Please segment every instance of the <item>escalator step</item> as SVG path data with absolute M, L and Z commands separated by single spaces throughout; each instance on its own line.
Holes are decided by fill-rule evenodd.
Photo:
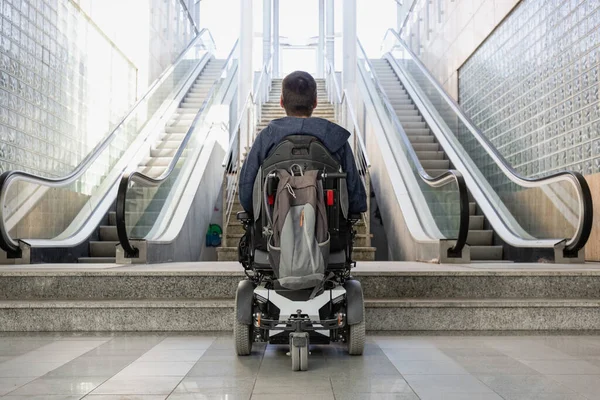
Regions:
M 496 246 L 470 246 L 471 260 L 503 260 L 503 246 L 498 245 Z
M 468 232 L 467 243 L 471 246 L 491 246 L 493 243 L 493 230 L 471 230 Z
M 115 257 L 116 253 L 116 247 L 119 242 L 117 241 L 90 241 L 90 255 L 93 257 Z
M 100 230 L 99 234 L 101 242 L 102 241 L 119 241 L 118 237 L 117 230 L 116 226 L 100 226 Z

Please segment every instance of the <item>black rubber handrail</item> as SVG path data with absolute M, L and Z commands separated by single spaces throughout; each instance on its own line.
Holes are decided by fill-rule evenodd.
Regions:
M 422 165 L 406 133 L 403 128 L 379 79 L 360 41 L 356 41 L 372 74 L 374 82 L 382 98 L 384 104 L 391 118 L 393 124 L 405 145 L 409 156 L 414 164 L 421 179 L 431 187 L 440 187 L 455 181 L 458 188 L 460 209 L 459 222 L 459 228 L 456 242 L 452 248 L 448 249 L 447 257 L 454 258 L 460 258 L 464 247 L 467 243 L 467 239 L 469 228 L 469 203 L 467 186 L 463 176 L 460 172 L 454 169 L 450 169 L 435 177 L 430 176 Z M 361 68 L 357 68 L 366 82 L 369 77 L 365 77 Z
M 129 185 L 132 180 L 141 183 L 147 187 L 156 187 L 163 183 L 171 174 L 175 168 L 187 146 L 195 130 L 197 124 L 206 109 L 207 106 L 216 93 L 218 87 L 215 83 L 207 95 L 191 124 L 182 141 L 166 169 L 159 177 L 154 178 L 137 171 L 131 171 L 123 174 L 120 181 L 117 195 L 116 210 L 116 221 L 118 238 L 121 245 L 127 258 L 134 258 L 139 257 L 139 249 L 132 245 L 129 239 L 125 218 L 126 214 L 126 202 Z M 230 62 L 237 47 L 239 40 L 236 40 L 233 47 L 226 60 L 223 69 L 224 70 Z
M 208 33 L 210 38 L 214 41 L 208 29 L 202 29 L 190 42 L 173 63 L 159 75 L 159 76 L 150 86 L 144 95 L 131 107 L 127 113 L 113 129 L 109 134 L 104 137 L 73 170 L 66 175 L 56 178 L 37 175 L 18 170 L 6 171 L 0 175 L 0 213 L 4 210 L 5 199 L 8 186 L 12 180 L 19 178 L 20 180 L 49 187 L 63 187 L 70 184 L 80 177 L 108 146 L 115 137 L 120 128 L 126 123 L 135 112 L 138 106 L 156 91 L 159 86 L 163 82 L 185 55 L 205 33 Z M 10 235 L 6 228 L 3 216 L 0 214 L 0 248 L 6 252 L 8 257 L 15 258 L 21 258 L 21 250 L 19 244 Z
M 577 257 L 579 251 L 583 249 L 591 234 L 593 223 L 593 202 L 590 187 L 581 173 L 574 171 L 564 171 L 537 178 L 524 177 L 514 169 L 492 143 L 477 127 L 464 112 L 459 104 L 445 92 L 437 80 L 420 60 L 393 29 L 388 29 L 384 38 L 391 33 L 407 53 L 440 94 L 452 107 L 456 114 L 478 140 L 484 144 L 484 148 L 508 178 L 513 182 L 524 187 L 532 188 L 568 180 L 575 186 L 579 198 L 580 210 L 579 221 L 576 233 L 571 239 L 566 241 L 563 253 L 565 257 L 570 258 Z

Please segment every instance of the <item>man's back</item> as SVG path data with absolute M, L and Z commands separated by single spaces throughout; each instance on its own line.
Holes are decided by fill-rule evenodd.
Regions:
M 253 208 L 252 199 L 253 186 L 260 167 L 275 146 L 281 142 L 285 137 L 292 135 L 310 135 L 319 139 L 328 150 L 338 159 L 343 170 L 347 175 L 347 184 L 349 200 L 349 212 L 354 213 L 367 211 L 366 194 L 358 173 L 352 151 L 348 143 L 350 133 L 340 126 L 325 119 L 310 117 L 313 110 L 317 105 L 316 81 L 306 72 L 297 71 L 287 76 L 283 81 L 281 104 L 289 116 L 271 121 L 269 125 L 259 133 L 245 161 L 241 171 L 239 187 L 240 203 L 247 212 L 251 212 Z

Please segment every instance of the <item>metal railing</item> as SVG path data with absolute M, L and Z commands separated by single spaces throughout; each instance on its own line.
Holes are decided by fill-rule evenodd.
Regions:
M 408 136 L 399 120 L 390 100 L 387 95 L 362 45 L 358 42 L 357 44 L 367 67 L 365 71 L 359 67 L 359 72 L 365 81 L 370 79 L 375 84 L 375 88 L 386 110 L 388 116 L 391 122 L 403 143 L 408 155 L 416 169 L 421 180 L 431 187 L 438 188 L 449 184 L 455 182 L 458 189 L 460 209 L 458 231 L 456 242 L 453 247 L 448 250 L 448 257 L 456 258 L 461 257 L 463 248 L 466 244 L 469 228 L 469 203 L 467 186 L 463 176 L 460 172 L 454 169 L 450 169 L 435 177 L 431 176 L 423 167 L 418 157 Z M 364 73 L 370 73 L 370 77 L 365 76 Z
M 465 114 L 460 105 L 450 96 L 446 92 L 432 75 L 427 68 L 393 29 L 389 29 L 386 33 L 383 43 L 385 44 L 387 39 L 390 34 L 394 45 L 385 53 L 388 57 L 397 62 L 391 52 L 397 45 L 404 52 L 435 89 L 437 93 L 447 104 L 461 123 L 465 126 L 497 166 L 511 182 L 526 188 L 540 188 L 554 183 L 569 182 L 575 189 L 580 210 L 575 234 L 565 242 L 564 257 L 576 257 L 579 251 L 583 249 L 591 233 L 593 218 L 593 207 L 591 193 L 586 180 L 580 172 L 570 171 L 559 172 L 544 177 L 536 178 L 530 178 L 521 175 L 511 166 L 490 141 Z M 453 149 L 461 153 L 457 148 Z
M 370 219 L 371 203 L 370 205 L 371 182 L 369 170 L 371 166 L 367 153 L 364 141 L 364 134 L 360 129 L 354 107 L 346 90 L 342 91 L 335 72 L 330 60 L 326 60 L 326 71 L 325 80 L 329 102 L 333 104 L 334 108 L 336 122 L 351 133 L 350 141 L 355 159 L 355 163 L 361 180 L 367 195 L 367 211 L 361 214 L 365 225 L 366 241 L 367 247 L 371 247 Z
M 126 217 L 127 209 L 127 193 L 135 183 L 144 187 L 155 187 L 159 186 L 169 178 L 175 169 L 194 134 L 206 116 L 210 105 L 212 105 L 219 90 L 226 71 L 231 67 L 233 55 L 237 49 L 238 41 L 236 41 L 231 51 L 226 60 L 219 76 L 219 83 L 215 83 L 207 95 L 195 116 L 183 139 L 169 163 L 166 169 L 157 177 L 152 177 L 144 173 L 137 171 L 133 171 L 124 173 L 120 181 L 117 197 L 116 210 L 116 218 L 118 238 L 126 257 L 131 258 L 139 257 L 139 251 L 136 247 L 132 245 L 128 232 Z M 202 142 L 199 146 L 203 146 Z
M 149 102 L 156 100 L 152 98 L 172 75 L 176 69 L 186 58 L 190 51 L 195 51 L 201 48 L 214 48 L 214 41 L 208 29 L 202 29 L 176 59 L 150 86 L 142 98 L 137 101 L 109 134 L 104 137 L 70 173 L 61 177 L 53 178 L 36 175 L 17 170 L 7 171 L 0 176 L 0 210 L 5 210 L 6 196 L 10 185 L 17 181 L 27 182 L 49 188 L 64 188 L 72 184 L 86 172 L 92 165 L 109 147 L 112 141 L 122 133 L 127 134 L 126 129 L 129 123 L 135 123 L 139 113 L 149 107 Z M 18 241 L 11 237 L 7 228 L 4 213 L 0 219 L 0 248 L 7 252 L 8 257 L 21 258 L 21 251 Z M 203 58 L 198 61 L 199 65 Z
M 228 226 L 231 220 L 231 215 L 238 192 L 239 177 L 241 166 L 241 158 L 244 151 L 242 134 L 245 134 L 245 151 L 249 151 L 250 147 L 257 135 L 256 129 L 258 124 L 262 118 L 262 107 L 269 99 L 272 77 L 272 54 L 263 66 L 254 91 L 249 93 L 245 100 L 231 137 L 228 150 L 222 164 L 225 169 L 225 175 L 223 181 L 223 203 L 222 246 L 227 248 L 227 236 Z

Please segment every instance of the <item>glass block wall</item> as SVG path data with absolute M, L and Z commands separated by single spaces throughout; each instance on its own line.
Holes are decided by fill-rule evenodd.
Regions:
M 459 70 L 459 101 L 469 116 L 517 171 L 526 176 L 536 177 L 563 170 L 575 170 L 587 175 L 600 172 L 600 108 L 599 85 L 600 57 L 600 0 L 523 0 Z M 499 170 L 488 165 L 492 159 L 474 156 L 482 171 L 494 171 L 489 181 L 499 189 L 511 184 L 499 176 Z M 467 150 L 476 150 L 476 143 L 466 135 L 461 138 Z
M 136 97 L 136 68 L 81 10 L 72 0 L 0 0 L 0 172 L 17 169 L 46 176 L 62 176 L 74 168 L 124 114 Z

